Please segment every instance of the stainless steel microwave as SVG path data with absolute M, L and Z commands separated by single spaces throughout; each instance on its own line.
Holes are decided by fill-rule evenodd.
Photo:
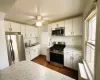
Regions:
M 53 31 L 52 29 L 52 35 L 55 36 L 64 36 L 65 34 L 65 28 L 63 27 L 59 28 L 55 28 Z

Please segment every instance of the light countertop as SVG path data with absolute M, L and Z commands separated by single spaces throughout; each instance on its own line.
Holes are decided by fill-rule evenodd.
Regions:
M 33 62 L 29 61 L 23 61 L 18 63 L 17 63 L 1 71 L 0 72 L 0 80 L 76 80 L 69 77 L 57 72 L 43 66 Z
M 67 46 L 64 48 L 64 52 L 69 51 L 77 51 L 82 52 L 82 48 L 80 47 L 75 47 L 71 46 Z

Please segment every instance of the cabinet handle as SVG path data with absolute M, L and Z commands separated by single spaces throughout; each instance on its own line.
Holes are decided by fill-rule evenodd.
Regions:
M 57 28 L 59 26 L 57 23 Z
M 72 57 L 72 60 L 74 60 L 74 57 Z
M 10 31 L 12 31 L 12 28 L 9 28 Z
M 72 35 L 72 32 L 71 33 Z
M 72 57 L 69 58 L 72 59 Z
M 12 27 L 11 30 L 12 32 Z

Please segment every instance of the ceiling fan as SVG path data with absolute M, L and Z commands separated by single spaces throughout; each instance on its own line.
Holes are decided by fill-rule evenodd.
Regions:
M 33 21 L 33 23 L 35 22 L 35 24 L 36 26 L 42 26 L 44 23 L 48 23 L 49 22 L 49 19 L 46 16 L 43 16 L 41 15 L 41 12 L 40 12 L 41 10 L 40 9 L 41 8 L 41 3 L 39 3 L 37 5 L 35 13 L 36 12 L 35 16 L 31 16 L 29 15 L 30 18 L 29 20 L 27 20 L 27 23 L 28 21 Z M 34 25 L 34 24 L 33 24 Z
M 28 16 L 32 19 L 28 20 L 27 19 L 27 23 L 29 21 L 34 21 L 36 26 L 42 26 L 43 24 L 44 23 L 49 22 L 48 18 L 44 18 L 43 16 L 34 16 L 36 17 L 32 16 Z

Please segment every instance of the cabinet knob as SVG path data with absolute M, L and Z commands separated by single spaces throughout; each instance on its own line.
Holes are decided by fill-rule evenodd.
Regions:
M 72 32 L 71 33 L 72 35 Z
M 9 28 L 9 31 L 12 31 L 12 28 Z

